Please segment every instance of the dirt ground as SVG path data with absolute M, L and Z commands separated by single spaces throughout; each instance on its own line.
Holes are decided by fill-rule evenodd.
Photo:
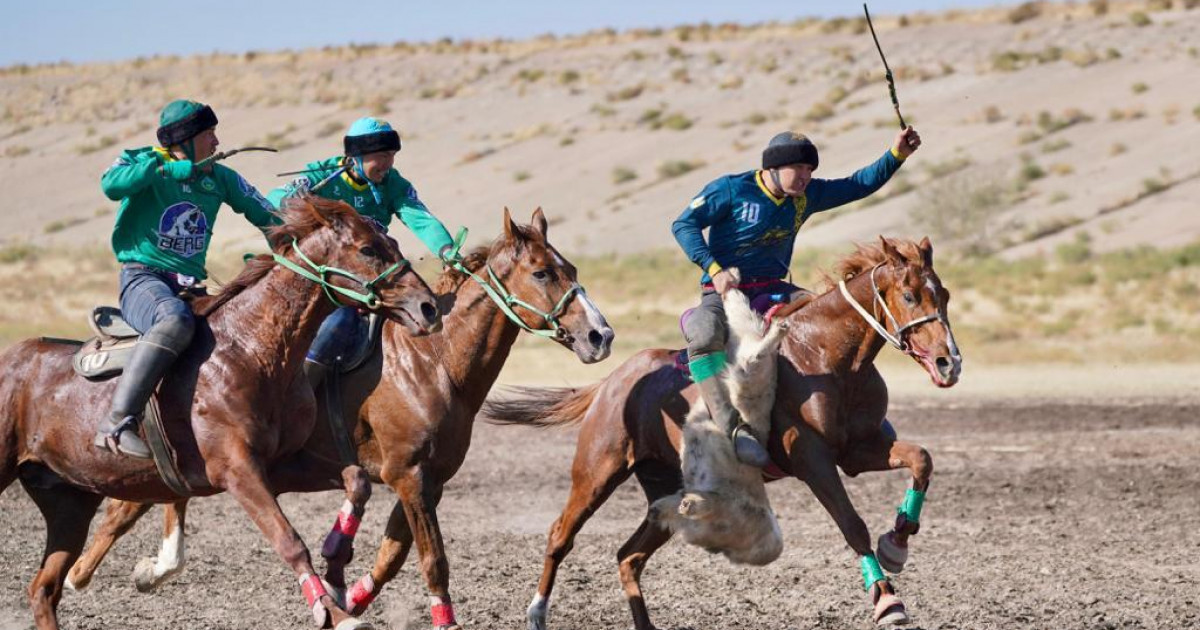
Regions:
M 1200 402 L 1194 399 L 1136 399 L 1083 405 L 1009 400 L 950 405 L 907 399 L 894 403 L 891 416 L 901 434 L 930 448 L 937 469 L 907 570 L 895 579 L 919 629 L 1097 628 L 1200 628 L 1200 419 Z M 545 533 L 566 498 L 575 432 L 480 425 L 466 464 L 447 489 L 439 514 L 450 558 L 452 588 L 460 621 L 468 628 L 525 628 L 524 613 L 540 573 Z M 779 561 L 760 569 L 741 568 L 674 540 L 653 558 L 642 580 L 654 622 L 664 630 L 771 628 L 871 628 L 870 613 L 855 560 L 829 518 L 801 484 L 786 480 L 769 486 L 784 531 L 786 548 Z M 187 522 L 189 566 L 178 579 L 151 596 L 137 593 L 127 576 L 139 557 L 157 552 L 159 511 L 154 512 L 110 555 L 89 591 L 67 594 L 59 608 L 64 628 L 306 628 L 311 622 L 293 578 L 228 497 L 194 503 Z M 607 629 L 633 626 L 616 578 L 615 553 L 644 513 L 644 499 L 633 480 L 615 494 L 586 527 L 560 573 L 548 618 L 556 629 Z M 18 484 L 0 496 L 0 630 L 32 628 L 24 591 L 40 558 L 44 531 L 40 516 Z M 429 614 L 422 581 L 412 559 L 366 617 L 383 629 L 429 628 Z M 887 529 L 908 480 L 903 472 L 848 479 L 849 490 L 875 535 Z M 342 500 L 335 493 L 284 497 L 285 509 L 314 551 Z M 352 575 L 359 576 L 373 557 L 392 496 L 378 487 L 360 535 Z

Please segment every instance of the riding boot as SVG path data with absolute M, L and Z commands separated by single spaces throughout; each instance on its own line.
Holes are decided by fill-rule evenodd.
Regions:
M 171 349 L 141 340 L 136 345 L 128 365 L 119 379 L 109 419 L 103 420 L 95 436 L 94 444 L 112 452 L 136 458 L 151 459 L 151 453 L 145 442 L 138 434 L 138 428 L 150 397 L 160 380 L 177 358 L 177 354 Z
M 314 392 L 317 392 L 319 387 L 323 382 L 327 373 L 330 368 L 326 365 L 307 357 L 302 368 Z
M 733 444 L 735 454 L 738 460 L 745 464 L 761 469 L 771 463 L 767 451 L 753 434 L 749 425 L 743 421 L 739 413 L 732 403 L 725 383 L 718 375 L 697 382 L 702 397 L 714 421 L 724 434 L 729 436 Z

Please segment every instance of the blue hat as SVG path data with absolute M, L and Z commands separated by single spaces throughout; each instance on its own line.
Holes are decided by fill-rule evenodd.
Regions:
M 399 135 L 388 122 L 369 117 L 357 119 L 351 126 L 344 138 L 344 145 L 345 155 L 355 157 L 379 151 L 399 151 L 401 147 Z

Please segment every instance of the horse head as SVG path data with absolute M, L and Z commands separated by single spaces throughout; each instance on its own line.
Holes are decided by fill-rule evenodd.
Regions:
M 349 306 L 379 313 L 402 324 L 411 335 L 423 335 L 441 329 L 441 318 L 434 294 L 403 256 L 396 242 L 347 204 L 312 196 L 292 199 L 283 207 L 284 225 L 272 229 L 271 238 L 285 256 L 292 251 L 302 260 L 299 266 L 319 276 L 327 286 L 326 293 L 340 306 Z
M 883 261 L 870 270 L 875 300 L 872 310 L 877 320 L 891 336 L 886 338 L 924 367 L 937 387 L 947 388 L 956 384 L 961 372 L 962 357 L 951 329 L 947 311 L 950 294 L 943 286 L 934 268 L 932 246 L 927 236 L 918 245 L 907 241 L 891 241 L 880 236 Z
M 503 219 L 503 234 L 491 245 L 487 261 L 489 272 L 495 276 L 494 281 L 507 296 L 505 300 L 521 323 L 521 327 L 535 334 L 549 337 L 574 352 L 583 363 L 590 364 L 603 360 L 610 354 L 614 331 L 578 282 L 576 269 L 547 240 L 548 223 L 540 207 L 534 210 L 530 226 L 520 226 L 512 220 L 509 210 L 505 207 Z

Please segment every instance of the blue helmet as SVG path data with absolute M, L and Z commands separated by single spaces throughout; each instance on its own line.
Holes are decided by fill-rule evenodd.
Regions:
M 365 117 L 357 120 L 352 124 L 344 138 L 344 149 L 347 156 L 356 157 L 379 151 L 399 151 L 401 147 L 399 134 L 387 122 L 370 117 Z

